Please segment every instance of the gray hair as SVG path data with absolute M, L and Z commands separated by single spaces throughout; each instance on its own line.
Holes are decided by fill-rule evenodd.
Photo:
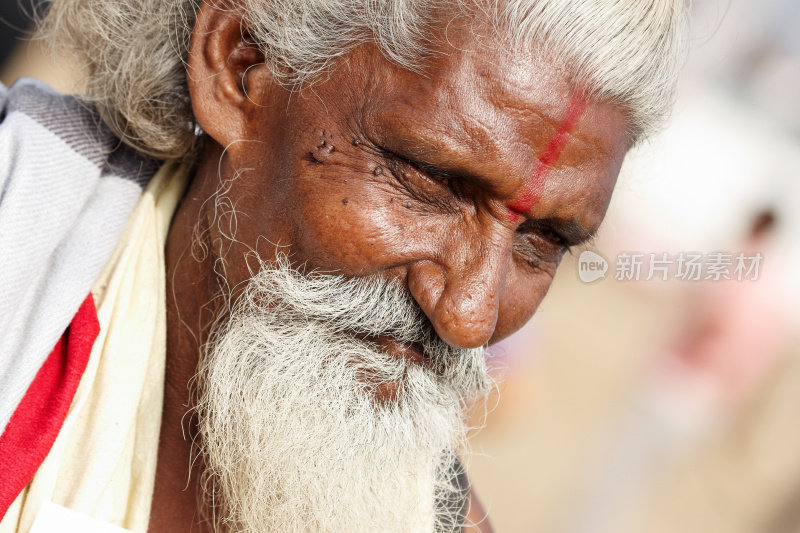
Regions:
M 647 135 L 661 122 L 671 106 L 677 73 L 682 57 L 686 0 L 237 0 L 232 2 L 241 13 L 249 34 L 260 47 L 275 78 L 288 86 L 311 84 L 331 68 L 337 59 L 364 42 L 374 42 L 386 57 L 407 68 L 418 71 L 431 43 L 425 33 L 441 14 L 456 9 L 468 16 L 483 17 L 511 52 L 541 52 L 590 97 L 620 106 L 627 113 L 630 134 L 635 141 Z M 87 71 L 86 92 L 106 122 L 124 142 L 157 157 L 181 157 L 192 153 L 198 145 L 187 87 L 186 64 L 191 34 L 200 0 L 54 0 L 43 22 L 44 34 L 58 47 L 71 46 Z

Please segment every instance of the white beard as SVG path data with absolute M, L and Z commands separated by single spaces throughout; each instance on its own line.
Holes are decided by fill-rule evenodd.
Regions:
M 283 259 L 261 267 L 207 347 L 197 376 L 199 441 L 206 469 L 204 480 L 215 524 L 225 531 L 254 533 L 263 532 L 450 531 L 461 523 L 457 506 L 434 503 L 459 500 L 461 491 L 453 485 L 453 464 L 465 438 L 464 410 L 469 402 L 486 394 L 489 382 L 482 349 L 457 350 L 440 341 L 407 291 L 397 282 L 326 275 L 302 276 Z M 423 343 L 428 365 L 412 364 L 384 353 L 364 337 L 389 335 L 407 342 Z M 375 387 L 382 383 L 395 384 L 397 393 L 382 401 L 376 398 Z

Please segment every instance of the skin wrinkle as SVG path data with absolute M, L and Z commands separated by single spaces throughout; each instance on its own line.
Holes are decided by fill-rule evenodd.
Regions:
M 486 152 L 495 153 L 499 152 L 500 144 L 495 142 L 493 136 L 488 133 L 481 135 L 476 132 L 472 135 L 467 134 L 465 127 L 464 139 L 453 135 L 454 127 L 448 133 L 431 130 L 426 124 L 408 123 L 399 118 L 394 124 L 401 126 L 392 134 L 383 133 L 379 134 L 385 144 L 392 148 L 398 149 L 422 162 L 431 163 L 445 171 L 456 169 L 454 177 L 466 180 L 480 188 L 499 196 L 509 194 L 515 189 L 513 180 L 508 179 L 498 180 L 490 180 L 481 161 L 469 158 L 467 154 L 478 152 Z M 512 176 L 513 172 L 504 170 L 494 173 Z M 481 139 L 481 143 L 469 143 L 466 139 Z M 464 125 L 468 120 L 456 119 Z M 505 147 L 515 145 L 507 142 Z M 475 121 L 469 121 L 470 124 L 475 124 Z M 481 146 L 480 151 L 475 147 Z
M 562 152 L 568 141 L 572 131 L 580 119 L 586 108 L 586 101 L 579 97 L 573 97 L 567 108 L 566 116 L 545 150 L 539 158 L 539 162 L 533 176 L 528 179 L 519 195 L 508 206 L 508 214 L 509 220 L 516 222 L 520 216 L 529 211 L 538 200 L 545 180 L 550 169 L 557 164 Z
M 382 116 L 387 119 L 393 116 L 393 114 L 391 113 L 387 113 Z M 398 128 L 398 124 L 393 125 L 396 131 L 398 130 L 402 131 L 406 128 L 399 129 L 401 128 Z M 438 104 L 440 101 L 438 98 L 434 97 L 434 102 Z M 457 116 L 458 116 L 462 113 L 453 113 Z M 416 132 L 412 134 L 418 136 Z M 508 174 L 510 173 L 504 172 L 502 173 L 504 174 Z M 412 206 L 416 204 L 412 202 Z M 456 158 L 452 158 L 450 159 L 454 159 Z
M 185 332 L 175 323 L 178 315 L 188 324 L 198 324 L 202 303 L 212 300 L 219 283 L 232 288 L 229 301 L 235 301 L 251 275 L 246 259 L 253 249 L 264 262 L 275 258 L 275 243 L 281 243 L 293 267 L 360 277 L 374 276 L 401 281 L 442 340 L 454 347 L 476 347 L 499 341 L 521 327 L 532 315 L 549 288 L 561 255 L 546 235 L 511 224 L 505 217 L 505 206 L 514 199 L 558 125 L 539 118 L 563 115 L 563 104 L 557 97 L 575 92 L 564 78 L 542 74 L 542 68 L 513 62 L 502 51 L 474 50 L 469 32 L 449 35 L 458 48 L 431 58 L 428 78 L 391 64 L 372 44 L 359 47 L 347 56 L 347 62 L 314 87 L 314 91 L 288 91 L 273 81 L 269 69 L 246 54 L 232 53 L 241 37 L 239 21 L 211 10 L 200 17 L 213 18 L 215 40 L 198 31 L 192 47 L 206 52 L 190 54 L 190 90 L 197 120 L 208 135 L 192 183 L 175 216 L 167 245 L 167 273 L 174 281 L 175 298 L 168 308 L 168 373 L 175 390 L 165 402 L 153 512 L 153 533 L 186 530 L 196 510 L 195 487 L 183 492 L 185 471 L 168 466 L 188 464 L 189 451 L 176 426 L 190 399 L 180 396 L 181 383 L 191 379 L 206 331 Z M 557 168 L 549 173 L 539 202 L 526 214 L 531 221 L 568 220 L 587 231 L 596 229 L 602 220 L 621 161 L 629 145 L 624 112 L 609 104 L 589 100 L 586 113 L 567 141 Z M 230 183 L 226 201 L 248 216 L 240 218 L 234 242 L 214 239 L 212 252 L 198 261 L 175 264 L 188 239 L 180 228 L 191 228 L 198 219 L 212 220 L 208 198 L 239 169 L 252 169 Z M 461 194 L 404 163 L 398 165 L 380 149 L 382 145 L 413 159 L 407 148 L 416 146 L 435 163 L 472 180 Z M 323 139 L 336 150 L 321 152 L 322 165 L 309 160 L 308 154 L 321 146 Z M 248 96 L 238 93 L 243 72 L 247 72 Z M 505 78 L 513 79 L 519 91 L 502 91 Z M 582 145 L 576 136 L 597 140 L 598 148 Z M 226 265 L 224 271 L 215 270 L 215 256 Z M 486 78 L 470 75 L 485 70 Z M 258 142 L 235 143 L 240 138 Z

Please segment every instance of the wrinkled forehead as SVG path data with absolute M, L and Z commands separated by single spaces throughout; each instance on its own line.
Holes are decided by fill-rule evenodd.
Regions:
M 531 52 L 512 54 L 505 49 L 502 41 L 491 41 L 488 37 L 450 29 L 448 33 L 448 43 L 431 58 L 422 74 L 401 70 L 380 85 L 382 94 L 372 100 L 378 107 L 371 114 L 386 134 L 405 134 L 431 140 L 430 151 L 443 151 L 455 144 L 484 158 L 494 158 L 500 167 L 510 159 L 530 158 L 532 164 L 568 121 L 571 109 L 582 108 L 581 116 L 575 118 L 568 133 L 571 141 L 564 148 L 564 156 L 575 165 L 594 164 L 600 159 L 618 160 L 630 146 L 626 117 L 623 111 L 610 104 L 594 101 L 573 84 L 562 66 L 553 64 Z

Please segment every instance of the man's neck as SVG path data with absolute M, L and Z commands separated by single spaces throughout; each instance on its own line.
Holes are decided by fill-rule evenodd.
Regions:
M 195 374 L 206 327 L 214 320 L 208 305 L 215 295 L 212 257 L 197 258 L 192 255 L 192 240 L 198 233 L 194 231 L 205 224 L 201 207 L 210 195 L 205 184 L 214 183 L 217 156 L 212 148 L 203 154 L 192 182 L 173 219 L 166 244 L 167 348 L 164 398 L 157 467 L 149 530 L 152 533 L 183 531 L 204 532 L 210 529 L 201 519 L 199 511 L 202 465 L 202 457 L 197 457 L 197 448 L 192 449 L 196 431 L 195 422 L 190 412 L 191 400 L 191 380 Z

